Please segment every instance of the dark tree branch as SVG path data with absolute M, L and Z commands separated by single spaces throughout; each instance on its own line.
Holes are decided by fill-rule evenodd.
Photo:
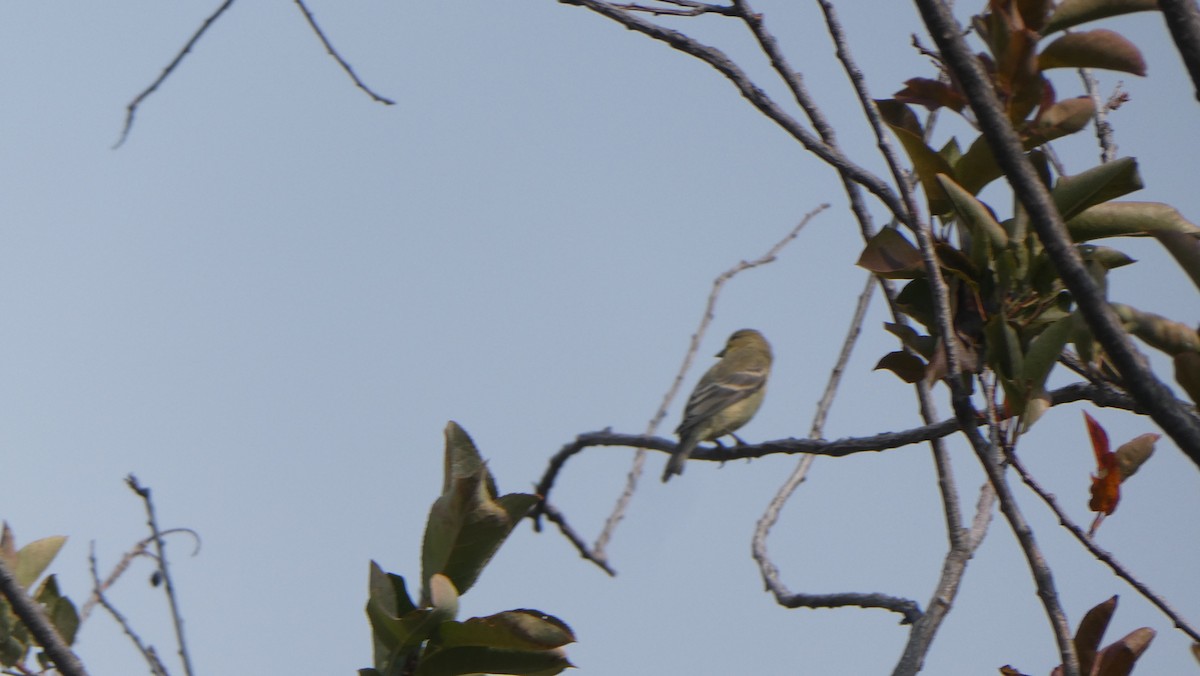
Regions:
M 1174 41 L 1196 89 L 1195 96 L 1200 100 L 1200 10 L 1197 9 L 1196 0 L 1159 0 L 1159 6 Z
M 0 596 L 7 600 L 17 617 L 25 626 L 60 672 L 65 676 L 88 676 L 84 666 L 56 630 L 40 604 L 33 600 L 20 585 L 4 560 L 0 557 Z
M 807 453 L 832 457 L 842 457 L 863 452 L 879 452 L 946 437 L 960 430 L 959 419 L 949 419 L 900 432 L 887 432 L 864 437 L 854 437 L 835 440 L 790 438 L 732 447 L 702 446 L 695 450 L 692 459 L 719 462 L 763 457 L 768 455 Z M 545 502 L 566 462 L 574 455 L 592 447 L 618 447 L 647 449 L 671 454 L 677 449 L 677 441 L 655 436 L 616 433 L 610 429 L 580 434 L 551 457 L 548 467 L 535 489 L 536 494 Z M 1134 410 L 1134 401 L 1108 388 L 1079 382 L 1049 393 L 1052 406 L 1086 400 L 1101 406 Z M 539 504 L 529 515 L 537 523 L 544 511 Z M 976 418 L 975 425 L 986 424 L 982 418 Z
M 905 211 L 901 202 L 889 185 L 880 178 L 846 158 L 842 153 L 815 136 L 781 108 L 738 66 L 720 50 L 704 44 L 682 33 L 660 26 L 602 0 L 558 0 L 563 4 L 583 7 L 615 21 L 629 29 L 639 32 L 707 63 L 730 80 L 744 97 L 758 110 L 781 127 L 811 152 L 837 170 L 846 174 L 873 194 L 893 213 L 903 220 Z
M 118 148 L 125 142 L 130 132 L 138 108 L 143 101 L 157 90 L 162 83 L 170 76 L 202 36 L 225 11 L 232 5 L 234 0 L 225 0 L 211 15 L 206 18 L 199 28 L 176 55 L 154 82 L 135 97 L 127 106 L 125 120 L 121 134 L 113 148 Z
M 947 64 L 962 87 L 994 156 L 1006 175 L 1018 199 L 1029 215 L 1040 240 L 1095 336 L 1120 374 L 1130 393 L 1188 457 L 1200 468 L 1200 425 L 1195 417 L 1180 407 L 1172 393 L 1151 371 L 1143 355 L 1138 352 L 1107 303 L 1103 292 L 1086 269 L 1047 190 L 1026 157 L 1021 143 L 1002 108 L 983 68 L 962 38 L 958 24 L 945 6 L 936 0 L 915 0 Z
M 333 46 L 320 27 L 312 13 L 302 0 L 294 0 L 295 4 L 299 7 L 309 25 L 325 47 L 327 52 L 342 68 L 352 80 L 354 84 L 374 100 L 385 105 L 394 105 L 395 101 L 378 94 L 365 84 L 357 75 L 349 63 L 345 61 Z

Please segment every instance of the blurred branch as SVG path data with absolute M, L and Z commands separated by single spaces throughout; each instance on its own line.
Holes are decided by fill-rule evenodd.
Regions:
M 1200 632 L 1190 624 L 1162 598 L 1153 592 L 1113 557 L 1111 553 L 1097 546 L 1091 537 L 1065 513 L 1053 495 L 1049 493 L 1035 480 L 1015 454 L 1010 454 L 1008 460 L 1023 482 L 1043 500 L 1067 530 L 1098 560 L 1106 564 L 1116 575 L 1124 580 L 1148 601 L 1157 607 L 1174 622 L 1175 626 L 1195 641 L 1200 642 Z
M 22 622 L 63 676 L 88 676 L 84 666 L 56 630 L 40 604 L 30 597 L 17 581 L 14 573 L 8 567 L 3 558 L 0 558 L 0 594 L 8 603 L 17 617 Z
M 165 552 L 165 544 L 162 533 L 159 529 L 149 487 L 142 487 L 134 475 L 130 474 L 126 478 L 126 483 L 144 502 L 147 513 L 148 522 L 157 554 L 158 572 L 160 573 L 171 611 L 174 628 L 178 645 L 178 651 L 186 676 L 192 676 L 193 672 L 183 630 L 183 621 L 179 611 L 176 593 L 173 585 Z
M 1195 0 L 1159 0 L 1158 4 L 1177 48 L 1193 82 L 1196 98 L 1200 100 L 1200 13 Z
M 947 303 L 943 295 L 945 287 L 936 276 L 938 268 L 929 242 L 918 233 L 918 238 L 936 301 L 935 310 L 946 350 L 949 374 L 946 380 L 951 389 L 954 411 L 996 494 L 1001 509 L 1023 551 L 1060 651 L 1065 676 L 1078 676 L 1080 668 L 1069 625 L 1057 594 L 1052 573 L 1042 554 L 1031 529 L 1020 510 L 1008 485 L 996 444 L 987 442 L 973 424 L 978 416 L 962 377 L 954 330 Z M 986 116 L 979 97 L 989 97 L 994 104 L 995 98 L 980 67 L 966 45 L 961 30 L 948 7 L 939 0 L 916 0 L 922 19 L 936 43 L 949 70 L 964 88 L 997 158 L 1021 200 L 1036 222 L 1046 215 L 1036 214 L 1014 179 L 1013 164 L 1023 164 L 1031 178 L 1037 182 L 1009 123 L 996 105 Z M 993 132 L 1000 128 L 1017 144 L 1017 159 L 1007 165 L 1000 157 L 993 136 L 987 130 L 989 124 Z M 1078 254 L 1060 235 L 1058 243 L 1071 252 L 1078 263 Z M 1039 226 L 1039 234 L 1049 252 L 1054 244 L 1047 241 Z M 1053 205 L 1047 203 L 1052 218 L 1058 217 Z M 1038 183 L 1044 198 L 1048 200 L 1044 187 Z M 963 79 L 975 77 L 969 86 Z M 1064 273 L 1062 266 L 1055 266 Z
M 771 501 L 756 526 L 751 544 L 753 557 L 758 564 L 765 585 L 780 605 L 789 608 L 843 607 L 848 606 L 881 608 L 902 614 L 906 624 L 912 624 L 922 616 L 916 601 L 881 594 L 842 593 L 828 594 L 792 593 L 780 578 L 779 570 L 771 560 L 765 542 L 783 507 L 806 477 L 815 456 L 805 455 Z M 810 439 L 819 439 L 829 410 L 836 395 L 844 370 L 859 336 L 875 285 L 875 278 L 870 275 L 860 295 L 843 345 L 832 369 L 823 394 L 817 405 L 810 433 Z
M 682 363 L 671 385 L 662 400 L 658 409 L 647 425 L 646 436 L 653 435 L 665 417 L 679 390 L 711 322 L 715 315 L 716 304 L 722 290 L 728 281 L 743 271 L 774 262 L 781 251 L 791 242 L 797 238 L 801 230 L 814 218 L 823 211 L 829 208 L 829 204 L 822 204 L 803 216 L 797 224 L 780 240 L 759 258 L 748 261 L 744 260 L 717 276 L 707 299 L 699 326 L 692 335 Z M 644 451 L 639 449 L 634 458 L 632 466 L 626 477 L 626 484 L 614 508 L 591 549 L 584 554 L 585 558 L 595 557 L 599 560 L 606 560 L 606 548 L 617 526 L 623 518 L 637 486 L 643 470 L 645 459 Z
M 1119 99 L 1115 95 L 1108 100 L 1101 99 L 1098 88 L 1099 84 L 1090 68 L 1080 68 L 1078 71 L 1086 93 L 1092 101 L 1095 111 L 1093 117 L 1095 128 L 1095 132 L 1100 148 L 1100 163 L 1108 163 L 1117 158 L 1117 150 L 1112 125 L 1108 121 L 1108 113 L 1114 109 L 1111 102 Z
M 215 11 L 204 20 L 198 29 L 156 79 L 127 105 L 125 121 L 119 139 L 114 145 L 114 149 L 123 145 L 129 134 L 138 108 L 143 101 L 157 90 L 160 85 L 170 76 L 203 35 L 226 10 L 232 5 L 234 0 L 225 0 Z
M 153 647 L 144 645 L 139 636 L 125 618 L 108 600 L 103 591 L 111 585 L 111 581 L 115 579 L 111 575 L 109 581 L 102 582 L 99 578 L 97 561 L 95 551 L 95 542 L 90 546 L 89 559 L 90 572 L 93 582 L 93 593 L 86 607 L 90 613 L 91 607 L 98 603 L 114 618 L 141 653 L 147 662 L 151 672 L 155 676 L 167 676 L 168 672 L 159 659 Z M 143 549 L 140 555 L 150 555 L 143 550 L 145 545 L 141 545 Z M 122 560 L 123 565 L 132 558 L 128 557 Z M 85 616 L 81 612 L 81 619 Z
M 663 4 L 675 5 L 672 7 L 668 7 L 633 4 L 613 4 L 616 8 L 628 11 L 636 11 L 656 15 L 691 17 L 709 13 L 730 16 L 736 15 L 735 10 L 730 6 L 699 2 L 692 0 L 658 0 Z
M 348 62 L 347 63 L 330 42 L 316 21 L 312 13 L 305 4 L 303 0 L 294 0 L 295 4 L 299 7 L 309 25 L 325 47 L 327 52 L 342 68 L 352 80 L 354 84 L 374 100 L 385 105 L 394 105 L 395 101 L 377 94 L 360 79 Z
M 156 556 L 147 550 L 155 540 L 154 535 L 143 539 L 123 555 L 119 562 L 115 565 L 108 577 L 94 585 L 92 593 L 82 606 L 79 614 L 81 623 L 87 619 L 95 605 L 100 602 L 100 595 L 113 586 L 120 577 L 124 574 L 135 559 L 144 556 L 152 559 Z M 161 535 L 166 536 L 178 533 L 187 533 L 192 535 L 197 543 L 193 555 L 199 551 L 199 535 L 191 529 L 183 528 L 176 528 L 163 531 Z
M 946 64 L 962 87 L 994 156 L 1010 182 L 1016 196 L 1027 212 L 1047 253 L 1095 336 L 1120 374 L 1131 395 L 1143 405 L 1149 414 L 1195 464 L 1200 467 L 1200 420 L 1178 405 L 1172 393 L 1151 371 L 1144 356 L 1136 349 L 1107 303 L 1102 290 L 1088 272 L 1070 238 L 1052 199 L 1025 155 L 1022 145 L 1006 116 L 983 68 L 962 38 L 957 22 L 943 4 L 935 0 L 916 0 L 925 22 L 939 47 Z

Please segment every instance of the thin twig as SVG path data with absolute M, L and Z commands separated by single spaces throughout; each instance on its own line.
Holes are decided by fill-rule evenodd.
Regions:
M 155 538 L 151 536 L 143 539 L 123 555 L 120 561 L 115 565 L 107 578 L 98 586 L 94 588 L 87 601 L 82 605 L 79 613 L 81 623 L 86 620 L 99 600 L 100 593 L 112 587 L 121 576 L 125 573 L 132 562 L 140 556 L 155 558 L 153 554 L 148 551 L 149 546 L 153 543 Z M 161 532 L 162 537 L 178 533 L 187 533 L 193 536 L 196 544 L 193 555 L 198 553 L 200 545 L 199 535 L 194 530 L 186 528 L 174 528 Z
M 114 145 L 114 149 L 123 145 L 129 134 L 138 108 L 145 99 L 156 91 L 161 84 L 169 77 L 203 35 L 224 12 L 232 5 L 234 0 L 225 0 L 212 14 L 207 17 L 198 29 L 171 61 L 155 81 L 135 97 L 127 106 L 125 119 L 122 131 L 118 140 Z
M 93 595 L 88 601 L 90 613 L 90 605 L 99 604 L 115 619 L 146 660 L 152 674 L 156 676 L 167 676 L 168 672 L 157 656 L 152 646 L 145 645 L 124 616 L 109 601 L 102 591 L 110 585 L 109 581 L 102 582 L 99 577 L 94 541 L 90 545 L 89 558 L 89 567 L 93 583 Z M 86 616 L 81 614 L 81 619 Z
M 605 558 L 596 553 L 594 549 L 588 547 L 586 542 L 570 527 L 562 513 L 551 504 L 543 501 L 540 507 L 542 512 L 548 520 L 557 525 L 562 533 L 576 548 L 580 552 L 581 557 L 594 563 L 611 576 L 616 576 L 615 570 L 610 566 Z
M 1093 117 L 1095 128 L 1095 132 L 1100 148 L 1100 163 L 1108 163 L 1117 158 L 1117 148 L 1113 128 L 1108 119 L 1109 107 L 1107 102 L 1101 99 L 1099 92 L 1098 83 L 1090 68 L 1080 68 L 1078 71 L 1086 93 L 1092 101 L 1095 111 Z
M 735 10 L 729 6 L 697 2 L 685 2 L 666 0 L 661 0 L 679 6 L 675 8 L 658 7 L 636 4 L 614 4 L 614 7 L 624 10 L 642 12 L 657 16 L 669 16 L 692 17 L 704 14 L 716 14 L 728 16 L 735 16 Z
M 655 434 L 680 389 L 709 325 L 714 317 L 716 304 L 724 285 L 735 276 L 743 271 L 771 263 L 788 244 L 797 238 L 801 230 L 814 218 L 823 211 L 829 208 L 829 204 L 822 204 L 803 216 L 797 224 L 780 240 L 773 245 L 765 254 L 754 260 L 741 262 L 720 274 L 714 281 L 703 311 L 701 320 L 696 330 L 692 335 L 681 366 L 662 400 L 658 409 L 647 425 L 645 435 L 650 436 Z M 632 466 L 626 477 L 626 484 L 615 506 L 591 549 L 590 554 L 606 561 L 606 548 L 618 524 L 623 519 L 641 476 L 645 461 L 645 452 L 639 449 L 634 458 Z
M 325 47 L 327 52 L 342 68 L 352 80 L 354 84 L 374 100 L 385 105 L 394 105 L 395 101 L 378 94 L 369 87 L 359 78 L 350 65 L 336 50 L 323 32 L 312 13 L 302 0 L 294 0 L 295 4 L 299 7 L 309 25 Z
M 6 600 L 18 619 L 22 622 L 63 676 L 87 676 L 86 669 L 52 624 L 41 604 L 32 599 L 21 586 L 3 558 L 0 558 L 0 596 Z
M 562 4 L 580 6 L 613 20 L 627 28 L 641 33 L 701 60 L 723 74 L 754 107 L 781 127 L 808 150 L 839 171 L 851 177 L 879 199 L 887 208 L 899 217 L 904 213 L 903 206 L 889 185 L 880 178 L 850 160 L 840 150 L 830 146 L 815 136 L 785 111 L 721 50 L 702 43 L 684 34 L 653 23 L 602 0 L 558 0 Z
M 881 594 L 842 593 L 830 594 L 808 594 L 791 592 L 782 581 L 778 570 L 767 552 L 767 539 L 782 509 L 796 489 L 805 479 L 815 456 L 805 455 L 770 502 L 756 526 L 751 543 L 752 555 L 759 567 L 764 583 L 780 605 L 790 608 L 806 607 L 813 608 L 842 607 L 847 606 L 883 608 L 904 615 L 904 623 L 911 624 L 920 619 L 921 611 L 915 601 Z M 875 279 L 870 277 L 859 296 L 849 329 L 815 412 L 810 432 L 810 439 L 820 439 L 825 420 L 838 390 L 844 370 L 859 336 L 875 285 Z
M 1148 601 L 1155 606 L 1174 622 L 1176 627 L 1195 641 L 1200 643 L 1200 630 L 1190 624 L 1161 597 L 1153 592 L 1110 553 L 1096 545 L 1093 539 L 1065 513 L 1054 496 L 1045 490 L 1032 476 L 1017 456 L 1014 454 L 1009 457 L 1009 462 L 1025 484 L 1040 497 L 1057 517 L 1062 525 L 1098 560 L 1104 563 L 1119 577 L 1123 579 Z
M 178 606 L 177 597 L 169 571 L 168 562 L 165 553 L 165 543 L 162 532 L 158 526 L 150 489 L 139 484 L 137 478 L 131 474 L 126 477 L 126 484 L 143 500 L 147 513 L 148 523 L 156 547 L 157 555 L 158 569 L 161 574 L 164 587 L 171 611 L 174 628 L 178 645 L 178 651 L 186 676 L 192 676 L 193 672 L 183 630 L 183 621 Z

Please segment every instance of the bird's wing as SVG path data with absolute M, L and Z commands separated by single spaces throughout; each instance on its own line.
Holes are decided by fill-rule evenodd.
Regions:
M 686 405 L 683 419 L 676 431 L 682 436 L 700 422 L 705 420 L 720 411 L 752 395 L 762 389 L 765 384 L 768 373 L 766 365 L 737 371 L 726 375 L 718 380 L 696 388 L 692 393 Z

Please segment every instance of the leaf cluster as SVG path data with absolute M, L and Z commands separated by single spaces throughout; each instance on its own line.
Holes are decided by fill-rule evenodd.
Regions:
M 977 195 L 1002 173 L 981 133 L 964 150 L 955 137 L 934 151 L 911 105 L 948 109 L 969 117 L 965 95 L 945 72 L 940 80 L 913 78 L 891 99 L 876 101 L 884 119 L 907 152 L 931 213 L 942 225 L 933 249 L 949 291 L 954 336 L 941 336 L 934 319 L 934 306 L 921 253 L 897 228 L 884 229 L 867 244 L 858 264 L 884 277 L 909 280 L 898 296 L 900 308 L 927 329 L 927 335 L 907 325 L 888 325 L 905 347 L 884 357 L 879 364 L 909 382 L 935 381 L 945 375 L 945 343 L 955 340 L 968 374 L 988 368 L 998 375 L 1011 414 L 1020 415 L 1027 429 L 1049 405 L 1044 384 L 1065 346 L 1072 343 L 1085 361 L 1103 371 L 1103 357 L 1019 202 L 1012 205 L 1011 217 L 1004 219 Z M 1119 235 L 1183 238 L 1182 247 L 1195 249 L 1200 229 L 1167 204 L 1116 200 L 1144 187 L 1134 158 L 1124 158 L 1068 176 L 1052 162 L 1045 144 L 1083 129 L 1096 112 L 1090 96 L 1059 100 L 1046 75 L 1053 68 L 1099 68 L 1144 75 L 1145 64 L 1137 47 L 1115 32 L 1101 29 L 1068 33 L 1046 41 L 1061 31 L 1098 18 L 1156 7 L 1141 0 L 1075 0 L 1054 6 L 1046 0 L 991 0 L 985 13 L 974 18 L 973 26 L 988 48 L 980 57 L 1030 158 L 1051 195 L 1082 258 L 1103 289 L 1108 271 L 1135 262 L 1120 251 L 1090 242 Z M 1196 353 L 1200 345 L 1195 329 L 1127 306 L 1114 306 L 1130 331 L 1168 354 Z M 1200 383 L 1200 372 L 1192 360 L 1186 362 Z
M 66 542 L 66 536 L 55 536 L 42 538 L 17 549 L 15 538 L 6 522 L 0 529 L 0 558 L 13 573 L 19 586 L 28 593 L 39 579 L 42 579 L 31 596 L 35 602 L 41 605 L 46 615 L 63 640 L 69 645 L 73 644 L 80 622 L 74 603 L 60 593 L 55 575 L 42 576 Z M 28 628 L 16 615 L 8 602 L 0 596 L 0 666 L 19 669 L 24 672 L 35 673 L 25 662 L 37 645 Z M 49 670 L 53 663 L 44 652 L 37 650 L 35 658 L 43 670 Z
M 359 671 L 362 676 L 446 676 L 486 673 L 550 676 L 571 666 L 562 648 L 575 640 L 571 629 L 559 619 L 536 610 L 516 609 L 457 622 L 459 596 L 469 590 L 518 522 L 535 506 L 537 496 L 518 493 L 500 495 L 493 479 L 469 435 L 453 421 L 446 426 L 445 475 L 442 495 L 432 504 L 427 522 L 422 551 L 422 587 L 417 604 L 411 598 L 404 577 L 383 571 L 375 562 L 371 563 L 367 613 L 374 631 L 375 667 Z

